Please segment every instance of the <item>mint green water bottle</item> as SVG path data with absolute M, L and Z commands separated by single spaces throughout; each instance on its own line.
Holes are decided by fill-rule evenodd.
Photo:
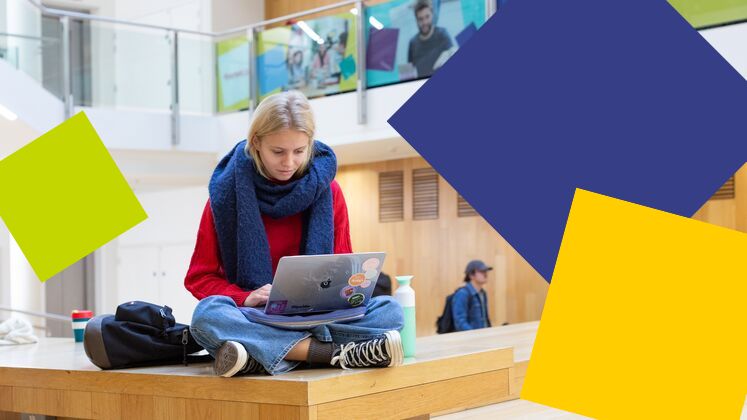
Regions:
M 410 285 L 411 281 L 414 276 L 410 275 L 406 276 L 397 276 L 396 279 L 399 285 L 397 289 L 394 293 L 395 300 L 402 306 L 404 314 L 404 326 L 401 332 L 401 336 L 403 344 L 404 354 L 405 357 L 411 357 L 415 356 L 416 348 L 416 322 L 415 299 L 415 293 Z

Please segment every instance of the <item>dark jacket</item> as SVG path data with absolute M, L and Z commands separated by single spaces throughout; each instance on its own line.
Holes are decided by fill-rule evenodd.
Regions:
M 488 313 L 487 295 L 483 289 L 478 293 L 470 283 L 466 283 L 466 285 L 456 291 L 452 299 L 452 315 L 456 332 L 460 331 L 483 328 L 491 326 Z

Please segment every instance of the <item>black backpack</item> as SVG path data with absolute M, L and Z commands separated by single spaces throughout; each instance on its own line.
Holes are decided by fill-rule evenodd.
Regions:
M 210 360 L 210 356 L 187 356 L 203 349 L 191 336 L 188 325 L 176 323 L 170 307 L 137 301 L 131 301 L 118 306 L 115 315 L 98 315 L 87 322 L 84 335 L 84 346 L 86 354 L 93 364 L 103 369 L 114 369 L 183 363 L 186 365 L 188 360 L 193 362 Z
M 446 333 L 455 332 L 456 330 L 453 319 L 452 306 L 452 299 L 454 294 L 462 288 L 458 288 L 455 292 L 447 296 L 445 300 L 445 303 L 442 315 L 437 319 L 436 325 L 438 334 L 442 334 Z M 468 309 L 471 305 L 471 300 L 468 300 Z

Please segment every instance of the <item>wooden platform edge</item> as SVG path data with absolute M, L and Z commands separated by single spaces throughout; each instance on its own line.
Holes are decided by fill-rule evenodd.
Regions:
M 490 405 L 504 400 L 509 395 L 509 381 L 508 368 L 486 372 L 377 393 L 316 405 L 319 418 L 354 418 L 358 419 L 409 418 L 427 415 L 454 407 L 472 407 Z
M 88 392 L 196 399 L 304 406 L 308 405 L 308 383 L 301 381 L 288 381 L 273 379 L 254 379 L 247 377 L 235 378 L 171 375 L 166 374 L 156 375 L 117 372 L 85 371 L 69 371 L 61 370 L 0 367 L 0 387 L 6 386 L 50 390 Z
M 366 372 L 340 376 L 309 382 L 309 405 L 322 404 L 350 398 L 431 383 L 510 368 L 514 366 L 512 346 L 463 355 L 456 358 L 435 360 L 419 363 L 407 364 L 399 367 L 388 369 L 373 369 Z

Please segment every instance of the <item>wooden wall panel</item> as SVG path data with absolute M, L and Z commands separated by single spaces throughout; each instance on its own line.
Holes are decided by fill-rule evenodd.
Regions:
M 265 0 L 265 19 L 270 19 L 320 7 L 340 2 L 337 0 Z M 335 13 L 346 12 L 355 6 L 351 5 L 342 7 L 331 12 L 322 13 L 322 15 L 327 15 Z M 369 0 L 364 3 L 368 6 L 372 5 L 388 1 L 386 0 Z M 320 14 L 315 15 L 310 15 L 304 18 L 314 18 Z
M 495 268 L 489 275 L 489 283 L 486 289 L 489 294 L 491 319 L 495 326 L 507 321 L 513 323 L 539 319 L 548 287 L 546 283 L 495 231 L 482 217 L 457 217 L 457 193 L 446 181 L 439 177 L 439 218 L 431 220 L 413 220 L 412 170 L 430 167 L 422 158 L 407 159 L 356 165 L 344 166 L 339 169 L 337 179 L 345 194 L 350 216 L 353 247 L 354 251 L 384 251 L 388 253 L 383 270 L 389 275 L 414 274 L 413 284 L 417 297 L 417 327 L 419 336 L 435 334 L 435 322 L 442 310 L 445 297 L 463 284 L 463 268 L 470 259 L 480 258 Z M 404 170 L 405 202 L 405 220 L 400 222 L 378 223 L 378 172 Z
M 736 229 L 743 232 L 747 232 L 747 165 L 745 165 L 735 173 L 735 215 L 736 219 L 735 223 Z
M 734 174 L 734 198 L 726 199 L 713 199 L 704 204 L 696 213 L 692 218 L 714 224 L 731 229 L 735 229 L 743 232 L 747 232 L 747 165 L 745 165 Z
M 717 200 L 710 200 L 703 205 L 693 217 L 694 219 L 703 221 L 731 229 L 737 229 L 737 222 L 736 211 L 737 207 L 736 203 L 736 199 L 719 199 Z
M 265 19 L 271 19 L 324 6 L 331 4 L 338 3 L 340 0 L 265 0 Z M 321 13 L 310 14 L 300 18 L 305 20 L 347 12 L 355 5 L 349 5 L 329 10 Z M 366 6 L 369 6 L 384 2 L 389 0 L 370 0 L 365 2 Z M 280 26 L 278 25 L 272 25 L 269 27 Z
M 0 386 L 0 411 L 11 411 L 13 406 L 12 399 L 12 387 L 8 386 Z

